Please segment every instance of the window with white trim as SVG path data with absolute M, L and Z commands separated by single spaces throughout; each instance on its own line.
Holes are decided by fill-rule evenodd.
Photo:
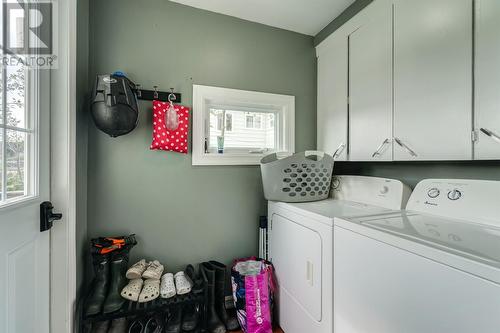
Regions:
M 30 107 L 30 83 L 29 79 L 33 71 L 19 64 L 18 66 L 3 66 L 0 70 L 0 164 L 0 206 L 33 195 L 35 190 L 33 181 L 35 141 L 33 125 L 34 121 L 33 107 Z
M 193 85 L 193 165 L 256 165 L 264 155 L 275 152 L 294 153 L 294 124 L 295 102 L 294 96 L 282 95 L 206 86 Z

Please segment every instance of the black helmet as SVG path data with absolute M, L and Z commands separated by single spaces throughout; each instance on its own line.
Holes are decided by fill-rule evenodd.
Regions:
M 91 111 L 92 117 L 96 125 L 99 129 L 112 137 L 116 137 L 130 133 L 137 126 L 138 118 L 138 105 L 136 96 L 134 92 L 135 85 L 129 79 L 124 76 L 118 75 L 98 75 L 96 81 L 93 93 L 93 99 L 91 105 Z

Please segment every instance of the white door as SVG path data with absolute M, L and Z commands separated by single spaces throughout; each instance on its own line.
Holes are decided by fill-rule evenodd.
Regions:
M 499 32 L 500 12 L 500 1 L 496 0 L 476 0 L 476 79 L 475 83 L 476 91 L 476 106 L 475 110 L 476 128 L 478 135 L 475 148 L 475 159 L 500 159 L 500 36 Z
M 318 149 L 334 156 L 336 160 L 343 161 L 347 160 L 347 145 L 348 115 L 347 106 L 348 56 L 347 39 L 331 35 L 318 49 L 318 90 L 317 113 L 317 141 Z
M 1 68 L 0 105 L 0 255 L 0 333 L 31 333 L 36 332 L 49 333 L 49 246 L 50 236 L 49 232 L 40 232 L 40 203 L 49 199 L 49 106 L 49 70 L 35 70 L 20 65 Z
M 354 161 L 388 161 L 392 160 L 392 27 L 392 14 L 391 5 L 379 7 L 378 12 L 370 15 L 366 22 L 349 36 L 349 160 Z
M 472 44 L 472 0 L 395 0 L 394 7 L 394 154 L 395 160 L 470 160 L 472 156 Z

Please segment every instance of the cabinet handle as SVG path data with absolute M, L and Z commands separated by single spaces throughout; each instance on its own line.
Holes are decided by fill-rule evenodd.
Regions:
M 333 157 L 334 159 L 340 156 L 344 150 L 346 146 L 344 143 L 341 143 L 339 147 L 336 150 L 333 155 Z
M 386 146 L 385 145 L 390 143 L 390 139 L 388 137 L 387 140 L 386 138 L 373 154 L 372 156 L 373 158 L 381 155 L 381 153 L 382 149 Z
M 496 134 L 490 130 L 489 130 L 485 128 L 481 128 L 480 131 L 494 140 L 500 143 L 500 136 Z
M 394 139 L 398 145 L 405 149 L 410 155 L 414 157 L 418 157 L 418 155 L 409 147 L 405 144 L 398 138 L 394 138 Z

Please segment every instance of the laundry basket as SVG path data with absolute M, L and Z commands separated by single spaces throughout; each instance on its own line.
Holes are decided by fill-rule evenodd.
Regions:
M 333 157 L 323 152 L 315 151 L 305 151 L 279 160 L 276 154 L 271 154 L 264 157 L 260 162 L 265 198 L 272 201 L 293 202 L 306 202 L 322 200 L 327 198 L 329 194 L 334 162 Z

